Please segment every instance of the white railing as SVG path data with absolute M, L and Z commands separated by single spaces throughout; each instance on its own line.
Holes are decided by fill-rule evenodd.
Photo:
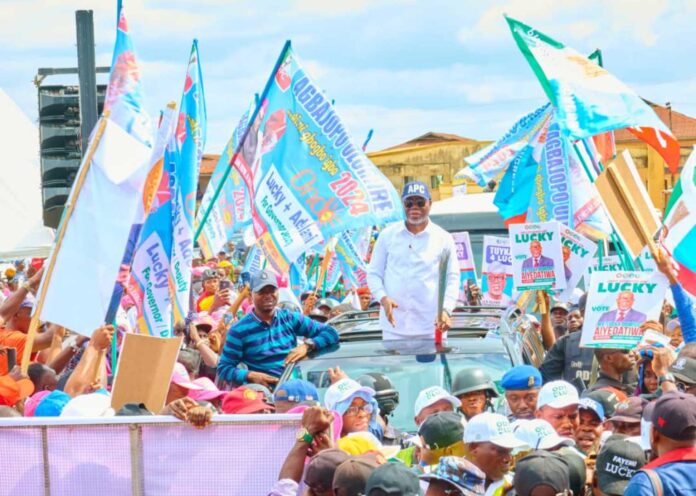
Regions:
M 294 441 L 301 415 L 218 415 L 211 426 L 198 430 L 171 417 L 157 416 L 99 418 L 92 419 L 62 418 L 0 418 L 0 495 L 59 496 L 119 496 L 123 495 L 150 496 L 217 496 L 265 496 L 276 480 L 281 466 Z

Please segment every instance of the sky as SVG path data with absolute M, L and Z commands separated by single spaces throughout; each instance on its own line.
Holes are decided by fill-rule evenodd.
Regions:
M 368 152 L 390 147 L 431 131 L 457 134 L 474 139 L 491 140 L 503 134 L 518 118 L 545 102 L 544 94 L 514 42 L 503 18 L 505 12 L 585 54 L 601 47 L 606 68 L 650 100 L 661 104 L 671 102 L 675 110 L 696 116 L 696 65 L 693 53 L 693 27 L 696 23 L 696 0 L 501 0 L 497 1 L 331 0 L 123 0 L 136 50 L 141 61 L 147 108 L 154 116 L 170 101 L 179 102 L 192 38 L 198 38 L 208 113 L 207 153 L 220 153 L 255 93 L 261 91 L 286 39 L 290 39 L 301 63 L 330 96 L 357 142 L 362 142 L 371 128 L 375 130 Z M 76 67 L 75 9 L 94 10 L 97 65 L 109 65 L 115 36 L 116 0 L 0 0 L 0 85 L 35 122 L 37 118 L 37 93 L 33 80 L 39 67 Z M 69 77 L 49 77 L 43 84 L 75 82 Z M 98 75 L 98 82 L 106 83 L 106 75 Z

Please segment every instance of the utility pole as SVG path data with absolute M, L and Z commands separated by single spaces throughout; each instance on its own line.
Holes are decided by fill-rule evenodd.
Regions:
M 79 10 L 75 12 L 76 20 L 76 30 L 78 63 L 80 124 L 82 151 L 87 150 L 89 135 L 96 124 L 98 117 L 97 94 L 94 36 L 93 10 Z

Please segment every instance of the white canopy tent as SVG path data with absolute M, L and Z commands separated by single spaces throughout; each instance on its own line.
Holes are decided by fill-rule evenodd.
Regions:
M 0 161 L 0 260 L 33 257 L 45 257 L 49 254 L 54 238 L 54 231 L 43 226 L 39 155 L 39 130 L 10 97 L 0 87 L 0 113 L 3 117 L 0 121 L 0 148 L 3 152 Z

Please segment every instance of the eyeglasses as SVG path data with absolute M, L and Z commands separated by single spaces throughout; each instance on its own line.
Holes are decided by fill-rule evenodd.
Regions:
M 365 405 L 357 406 L 351 406 L 346 410 L 346 414 L 355 416 L 356 414 L 357 416 L 360 411 L 364 412 L 368 414 L 371 414 L 374 410 L 373 406 L 370 404 L 363 404 Z
M 425 207 L 426 203 L 427 202 L 423 199 L 420 199 L 416 200 L 406 200 L 404 203 L 404 207 L 407 209 L 413 208 L 415 206 L 419 208 L 421 208 Z

